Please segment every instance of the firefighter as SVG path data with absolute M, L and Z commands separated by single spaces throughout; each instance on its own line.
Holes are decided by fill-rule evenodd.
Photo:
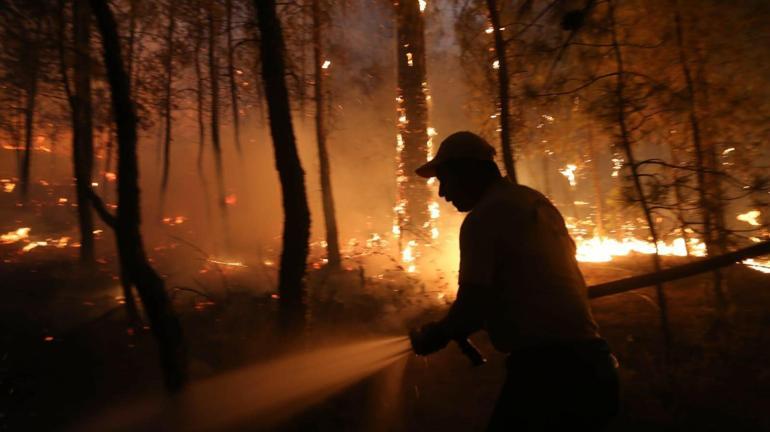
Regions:
M 444 318 L 426 325 L 412 332 L 412 348 L 419 355 L 427 355 L 442 349 L 452 340 L 463 340 L 476 331 L 485 330 L 496 350 L 507 353 L 507 375 L 487 430 L 492 431 L 512 430 L 529 431 L 601 430 L 616 413 L 618 406 L 618 390 L 617 363 L 604 339 L 600 337 L 587 300 L 586 285 L 575 258 L 575 244 L 568 232 L 562 215 L 544 195 L 526 186 L 515 184 L 502 176 L 494 160 L 495 149 L 482 138 L 470 132 L 457 132 L 444 140 L 434 158 L 415 171 L 424 178 L 438 177 L 439 195 L 462 212 L 467 212 L 460 231 L 460 266 L 457 298 Z

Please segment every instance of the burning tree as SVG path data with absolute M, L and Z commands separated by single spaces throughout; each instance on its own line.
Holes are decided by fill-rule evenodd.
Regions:
M 395 209 L 396 217 L 393 229 L 402 251 L 402 261 L 409 266 L 407 270 L 414 271 L 414 262 L 418 253 L 415 249 L 419 241 L 424 242 L 428 239 L 437 237 L 438 232 L 434 222 L 436 210 L 432 210 L 430 183 L 415 174 L 416 169 L 432 157 L 432 138 L 435 132 L 428 124 L 428 103 L 430 99 L 426 73 L 425 32 L 424 12 L 426 7 L 426 2 L 421 0 L 400 0 L 395 3 L 397 68 L 398 94 L 396 98 L 398 105 L 397 167 L 398 198 Z
M 325 42 L 323 36 L 327 21 L 326 12 L 322 6 L 322 0 L 312 0 L 313 30 L 313 46 L 315 113 L 316 140 L 320 167 L 319 171 L 326 235 L 328 265 L 332 267 L 339 267 L 341 260 L 335 207 L 332 189 L 329 159 L 327 145 L 327 118 L 326 107 L 327 101 L 325 85 L 326 74 L 331 62 L 325 58 L 324 53 Z

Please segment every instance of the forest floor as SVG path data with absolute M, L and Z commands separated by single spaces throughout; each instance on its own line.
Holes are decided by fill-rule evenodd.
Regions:
M 78 270 L 75 248 L 40 247 L 21 254 L 19 244 L 0 245 L 0 293 L 0 430 L 16 431 L 76 429 L 82 420 L 142 396 L 163 391 L 154 340 L 148 329 L 128 330 L 119 286 L 115 278 L 114 256 L 100 260 L 95 271 Z M 663 347 L 653 289 L 642 289 L 591 301 L 597 321 L 619 359 L 622 388 L 622 411 L 609 430 L 623 431 L 694 430 L 770 430 L 770 276 L 735 265 L 724 272 L 732 307 L 721 317 L 716 311 L 710 275 L 702 275 L 667 284 L 674 349 L 670 366 L 663 368 Z M 416 280 L 395 274 L 382 279 L 353 270 L 331 275 L 317 269 L 308 276 L 311 318 L 308 334 L 300 344 L 286 345 L 274 327 L 277 302 L 270 288 L 254 289 L 254 283 L 270 285 L 270 275 L 238 274 L 242 270 L 217 267 L 198 275 L 194 286 L 169 286 L 189 347 L 193 381 L 280 357 L 300 349 L 335 341 L 405 334 L 409 327 L 441 314 L 448 304 Z M 494 352 L 484 334 L 473 338 L 490 361 L 474 369 L 453 345 L 427 358 L 408 356 L 381 371 L 268 426 L 256 419 L 235 425 L 232 430 L 389 431 L 483 431 L 504 377 L 504 357 Z M 582 266 L 590 285 L 647 271 L 647 257 L 633 256 L 607 263 Z M 176 261 L 194 259 L 173 248 L 153 252 L 156 267 L 165 272 Z M 0 227 L 4 233 L 21 220 L 6 219 L 12 224 Z M 665 265 L 683 263 L 683 259 L 667 258 Z M 210 394 L 212 400 L 225 395 Z

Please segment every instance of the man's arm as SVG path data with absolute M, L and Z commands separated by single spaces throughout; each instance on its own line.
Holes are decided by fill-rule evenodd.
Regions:
M 485 310 L 485 294 L 489 292 L 489 288 L 481 285 L 464 283 L 459 286 L 457 297 L 446 316 L 441 322 L 450 338 L 451 339 L 461 339 L 466 338 L 471 334 L 482 329 L 484 324 Z
M 412 345 L 416 354 L 427 355 L 442 349 L 452 340 L 464 340 L 471 334 L 481 329 L 484 325 L 485 307 L 486 302 L 484 298 L 485 294 L 489 292 L 488 288 L 484 286 L 471 284 L 460 284 L 457 297 L 446 316 L 441 320 L 427 324 L 411 334 Z

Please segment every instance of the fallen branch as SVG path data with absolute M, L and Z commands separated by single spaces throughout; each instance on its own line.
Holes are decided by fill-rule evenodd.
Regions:
M 617 294 L 636 289 L 691 276 L 731 265 L 749 258 L 770 254 L 770 241 L 766 241 L 736 251 L 686 264 L 666 269 L 660 271 L 595 285 L 588 288 L 588 297 L 592 299 Z

